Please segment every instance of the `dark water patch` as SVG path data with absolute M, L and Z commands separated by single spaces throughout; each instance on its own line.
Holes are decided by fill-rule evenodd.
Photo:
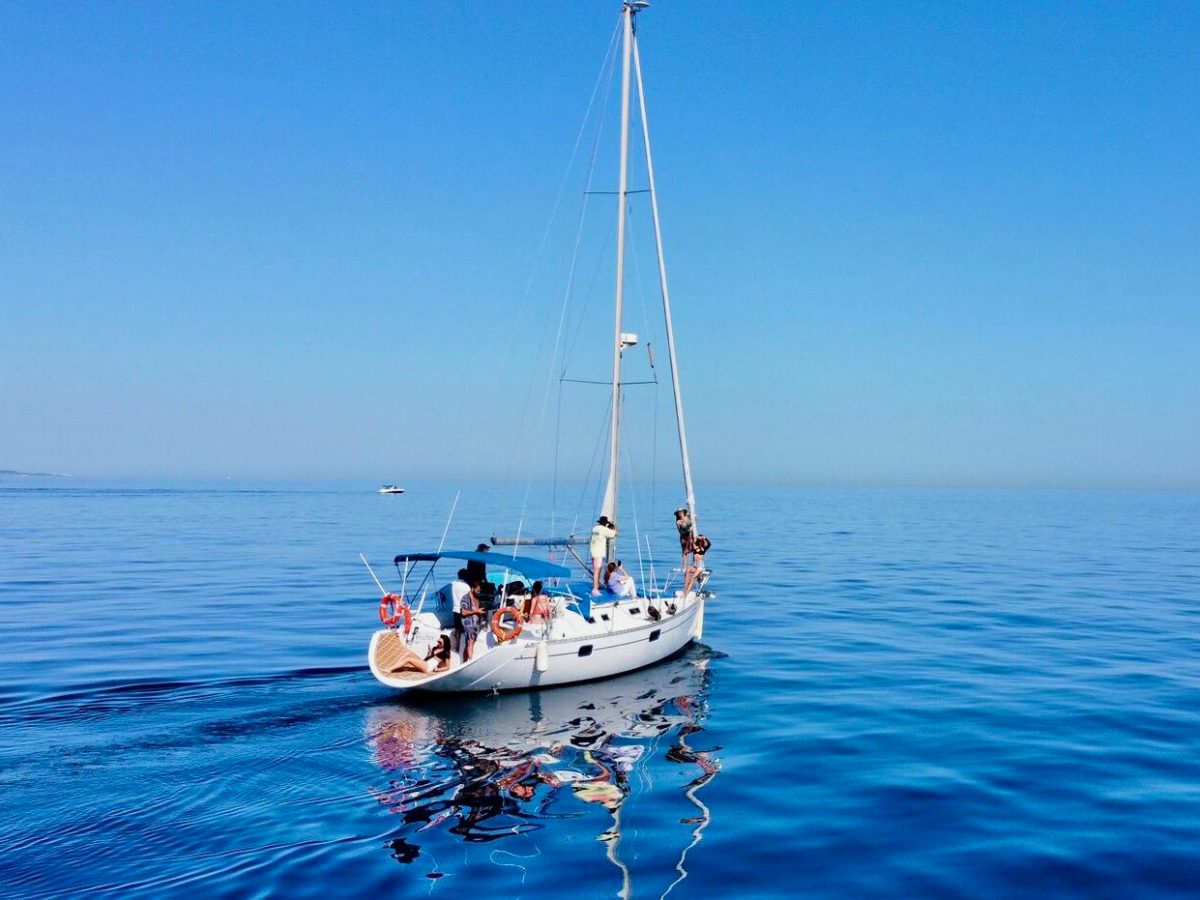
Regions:
M 262 687 L 312 679 L 338 678 L 362 674 L 366 666 L 306 667 L 267 675 L 243 676 L 203 681 L 175 680 L 156 682 L 122 682 L 82 685 L 64 692 L 32 697 L 25 695 L 11 696 L 0 701 L 0 723 L 48 722 L 100 718 L 134 711 L 143 713 L 157 704 L 167 704 L 206 699 L 242 688 Z
M 289 709 L 266 711 L 244 718 L 214 720 L 200 723 L 196 726 L 194 736 L 199 742 L 212 742 L 219 743 L 272 732 L 306 726 L 351 711 L 373 707 L 379 702 L 372 689 L 371 691 L 332 700 L 309 702 Z M 137 744 L 130 749 L 150 749 L 150 744 Z M 192 741 L 190 736 L 185 742 L 190 745 Z M 153 746 L 162 748 L 162 743 Z

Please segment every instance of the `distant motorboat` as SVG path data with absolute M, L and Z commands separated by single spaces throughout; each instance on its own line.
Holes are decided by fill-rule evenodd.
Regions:
M 378 491 L 378 493 L 385 494 L 401 494 L 405 492 L 404 488 L 394 485 L 383 485 Z

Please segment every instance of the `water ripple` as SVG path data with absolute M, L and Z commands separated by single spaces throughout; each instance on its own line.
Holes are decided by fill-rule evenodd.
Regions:
M 706 896 L 736 890 L 739 896 L 1190 897 L 1200 880 L 1200 637 L 1200 495 L 1167 493 L 862 491 L 727 489 L 705 497 L 719 598 L 710 605 L 703 645 L 635 677 L 519 696 L 395 700 L 363 668 L 364 640 L 376 623 L 372 585 L 355 558 L 361 549 L 374 561 L 429 541 L 428 521 L 442 522 L 459 486 L 429 487 L 388 505 L 367 491 L 0 490 L 0 630 L 7 653 L 0 685 L 0 834 L 6 896 L 426 895 L 439 891 L 525 896 Z M 465 545 L 490 532 L 492 512 L 524 499 L 486 487 L 456 518 L 452 538 Z M 669 529 L 655 558 L 672 558 Z

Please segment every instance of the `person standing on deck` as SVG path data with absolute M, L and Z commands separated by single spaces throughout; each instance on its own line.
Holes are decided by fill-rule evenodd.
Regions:
M 705 555 L 711 547 L 711 541 L 704 535 L 697 535 L 692 542 L 691 549 L 693 557 L 691 564 L 686 567 L 683 589 L 683 594 L 685 598 L 696 582 L 705 571 Z
M 466 566 L 468 583 L 476 578 L 481 584 L 481 599 L 485 608 L 494 596 L 495 586 L 487 579 L 487 565 L 484 561 L 469 560 Z M 490 549 L 488 543 L 479 543 L 476 549 L 476 553 L 487 553 Z
M 687 558 L 692 549 L 693 533 L 693 524 L 689 510 L 685 506 L 675 510 L 675 523 L 679 534 L 682 556 L 681 569 L 687 570 Z
M 482 627 L 482 623 L 487 614 L 481 606 L 481 583 L 477 580 L 472 580 L 469 587 L 469 592 L 465 598 L 462 611 L 464 642 L 464 648 L 462 659 L 464 664 L 472 658 L 476 641 Z
M 530 599 L 527 601 L 526 618 L 532 624 L 547 623 L 552 615 L 552 605 L 550 597 L 544 593 L 542 581 L 535 581 L 532 586 Z
M 601 515 L 592 530 L 589 549 L 593 574 L 593 596 L 598 596 L 600 592 L 600 580 L 608 550 L 608 542 L 616 537 L 617 531 L 615 523 L 611 522 L 606 516 Z
M 469 577 L 468 572 L 465 568 L 458 571 L 457 578 L 451 585 L 451 606 L 453 611 L 454 625 L 454 649 L 461 654 L 462 650 L 461 645 L 463 634 L 463 608 L 466 603 L 470 588 L 468 583 Z

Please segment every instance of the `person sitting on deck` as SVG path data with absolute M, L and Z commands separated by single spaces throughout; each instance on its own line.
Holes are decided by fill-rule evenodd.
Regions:
M 629 598 L 636 597 L 636 586 L 633 578 L 624 569 L 621 561 L 608 563 L 606 574 L 606 587 L 609 592 L 623 598 Z
M 505 585 L 503 589 L 503 601 L 502 605 L 509 606 L 526 605 L 527 589 L 523 580 L 514 580 Z

